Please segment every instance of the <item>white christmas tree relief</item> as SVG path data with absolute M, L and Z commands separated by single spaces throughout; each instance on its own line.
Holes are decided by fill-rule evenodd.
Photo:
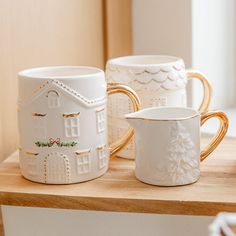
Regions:
M 197 154 L 195 150 L 195 146 L 192 140 L 190 135 L 184 126 L 177 120 L 171 128 L 171 137 L 169 145 L 167 146 L 168 150 L 168 156 L 165 164 L 161 166 L 163 175 L 163 179 L 166 179 L 167 182 L 171 182 L 174 185 L 178 185 L 192 182 L 198 179 L 199 173 L 199 161 L 196 157 Z
M 179 183 L 185 182 L 192 179 L 196 179 L 196 178 L 199 174 L 199 161 L 196 157 L 195 145 L 194 144 L 190 136 L 190 135 L 185 128 L 181 123 L 177 121 L 171 130 L 171 138 L 169 152 L 169 158 L 170 160 L 169 165 L 170 163 L 169 168 L 168 168 L 174 179 Z

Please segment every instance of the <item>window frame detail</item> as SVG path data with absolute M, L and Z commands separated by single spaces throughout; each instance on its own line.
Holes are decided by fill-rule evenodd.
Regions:
M 46 96 L 48 100 L 48 108 L 56 108 L 60 107 L 61 103 L 60 105 L 60 98 L 59 93 L 55 90 L 50 90 L 47 92 L 47 96 Z
M 97 152 L 99 167 L 99 169 L 101 169 L 107 166 L 108 159 L 107 156 L 107 150 L 106 146 L 107 147 L 106 145 L 102 145 L 102 146 L 97 147 Z
M 103 107 L 96 110 L 96 118 L 97 132 L 100 133 L 104 132 L 106 129 L 106 114 L 105 107 Z
M 66 137 L 79 137 L 80 135 L 80 118 L 79 120 L 80 113 L 78 112 L 79 113 L 63 114 L 64 120 L 64 132 Z
M 151 104 L 149 105 L 153 106 L 157 106 L 158 107 L 163 106 L 167 106 L 167 97 L 153 97 L 155 98 L 151 98 Z
M 91 150 L 89 149 L 85 149 L 87 150 L 82 150 L 75 152 L 76 156 L 76 160 L 77 172 L 78 175 L 90 173 L 91 171 Z

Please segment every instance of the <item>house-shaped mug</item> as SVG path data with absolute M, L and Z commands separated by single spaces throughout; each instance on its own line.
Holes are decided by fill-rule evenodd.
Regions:
M 97 84 L 101 91 L 99 96 L 92 99 L 85 96 L 86 92 L 81 93 L 78 90 L 84 91 L 89 85 L 80 81 L 80 86 L 75 86 L 76 89 L 72 88 L 74 80 L 72 84 L 65 80 L 55 79 L 43 79 L 35 81 L 31 80 L 27 81 L 24 76 L 20 76 L 19 85 L 20 92 L 18 106 L 18 118 L 20 137 L 20 163 L 22 174 L 25 178 L 33 181 L 51 184 L 65 184 L 86 181 L 97 177 L 105 173 L 108 167 L 108 158 L 109 154 L 107 142 L 107 135 L 106 104 L 107 100 L 106 93 L 106 85 L 103 74 L 103 79 L 94 83 L 95 89 Z M 37 87 L 33 92 L 31 87 L 29 93 L 27 86 L 31 83 L 37 84 Z M 28 92 L 28 96 L 24 96 L 24 92 Z

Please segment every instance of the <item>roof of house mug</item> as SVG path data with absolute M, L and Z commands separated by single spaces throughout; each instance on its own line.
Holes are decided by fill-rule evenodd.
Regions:
M 140 103 L 136 94 L 132 89 L 125 85 L 108 83 L 106 84 L 104 72 L 98 68 L 79 66 L 56 66 L 50 67 L 37 68 L 21 71 L 18 76 L 19 78 L 18 115 L 20 139 L 20 163 L 21 171 L 24 177 L 32 181 L 50 184 L 67 184 L 86 181 L 99 177 L 107 171 L 109 157 L 124 147 L 133 135 L 133 130 L 129 129 L 125 135 L 121 137 L 109 147 L 107 140 L 107 96 L 116 93 L 121 93 L 127 95 L 131 100 L 134 110 L 140 109 Z
M 126 84 L 136 91 L 141 101 L 142 108 L 164 106 L 186 107 L 187 103 L 186 86 L 188 81 L 194 78 L 198 80 L 202 83 L 203 92 L 203 96 L 200 107 L 198 109 L 200 113 L 207 111 L 211 100 L 212 92 L 211 86 L 205 75 L 198 71 L 192 70 L 186 70 L 185 67 L 184 61 L 180 58 L 172 56 L 158 55 L 139 55 L 135 56 L 128 56 L 111 59 L 107 62 L 106 71 L 106 78 L 107 82 L 116 82 Z M 109 140 L 112 141 L 116 139 L 124 130 L 128 126 L 124 119 L 124 114 L 131 112 L 131 107 L 129 102 L 125 97 L 119 96 L 109 98 L 109 107 L 108 111 L 109 117 L 108 123 L 113 125 L 112 126 L 109 131 Z M 132 159 L 135 155 L 133 142 L 124 149 L 118 153 L 119 156 Z
M 147 108 L 134 113 L 127 114 L 126 117 L 127 120 L 135 130 L 136 153 L 135 162 L 135 174 L 137 178 L 143 182 L 155 185 L 164 186 L 174 186 L 190 184 L 196 182 L 200 176 L 200 161 L 202 161 L 211 154 L 223 139 L 228 129 L 228 120 L 226 115 L 220 111 L 212 111 L 201 114 L 197 111 L 191 108 L 175 107 L 158 107 L 156 108 Z M 200 148 L 200 128 L 205 122 L 212 118 L 216 118 L 220 120 L 220 125 L 216 134 L 206 148 L 201 151 Z

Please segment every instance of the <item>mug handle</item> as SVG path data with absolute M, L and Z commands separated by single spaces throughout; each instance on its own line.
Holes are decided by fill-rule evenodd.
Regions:
M 212 95 L 212 89 L 211 85 L 209 81 L 206 77 L 205 75 L 198 71 L 194 70 L 186 70 L 187 74 L 187 79 L 190 80 L 195 78 L 196 79 L 200 80 L 203 86 L 204 94 L 200 107 L 198 109 L 199 113 L 201 114 L 207 111 L 211 101 Z
M 138 96 L 134 90 L 127 86 L 122 84 L 116 83 L 108 83 L 107 88 L 107 92 L 108 96 L 117 93 L 121 93 L 127 95 L 131 101 L 133 106 L 134 111 L 136 111 L 140 110 L 141 106 L 140 100 Z M 128 129 L 123 136 L 116 141 L 111 144 L 110 146 L 111 152 L 110 150 L 110 154 L 111 158 L 113 156 L 122 149 L 126 146 L 132 137 L 134 133 L 134 132 L 133 128 L 128 128 Z
M 201 127 L 208 119 L 215 118 L 219 119 L 220 123 L 220 126 L 216 134 L 212 139 L 210 143 L 201 151 L 200 156 L 200 161 L 203 161 L 207 156 L 213 152 L 223 139 L 228 129 L 228 119 L 225 113 L 220 111 L 213 111 L 205 113 L 201 117 Z

